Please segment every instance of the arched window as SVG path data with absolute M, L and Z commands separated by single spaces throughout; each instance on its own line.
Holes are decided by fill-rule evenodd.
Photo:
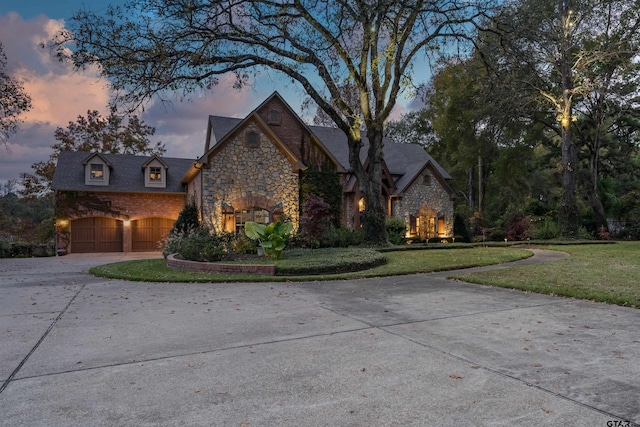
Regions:
M 269 112 L 268 119 L 268 123 L 274 125 L 278 125 L 281 123 L 281 119 L 279 111 L 275 110 L 270 110 Z
M 235 214 L 236 222 L 236 232 L 239 233 L 243 232 L 245 223 L 249 221 L 267 225 L 269 222 L 269 211 L 261 208 L 246 208 L 248 209 L 236 210 Z
M 248 147 L 250 147 L 254 148 L 259 146 L 259 136 L 257 132 L 248 132 L 246 135 L 246 142 Z

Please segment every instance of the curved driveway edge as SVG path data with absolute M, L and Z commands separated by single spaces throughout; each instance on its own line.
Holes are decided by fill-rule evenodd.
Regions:
M 4 387 L 0 395 L 0 425 L 53 426 L 154 426 L 411 426 L 562 425 L 617 426 L 640 422 L 640 310 L 445 280 L 449 272 L 350 281 L 246 284 L 188 284 L 140 283 L 97 278 L 84 273 L 90 267 L 117 258 L 65 257 L 47 259 L 0 260 L 0 380 Z M 551 254 L 537 251 L 534 257 L 498 268 L 548 259 Z

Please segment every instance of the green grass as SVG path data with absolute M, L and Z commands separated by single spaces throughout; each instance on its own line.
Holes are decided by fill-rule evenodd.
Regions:
M 108 264 L 92 268 L 89 272 L 98 276 L 118 279 L 155 282 L 252 282 L 334 280 L 411 274 L 504 263 L 528 257 L 532 253 L 523 249 L 505 248 L 469 248 L 461 250 L 441 249 L 402 251 L 383 253 L 387 261 L 385 264 L 359 271 L 341 273 L 306 274 L 295 273 L 287 276 L 268 276 L 241 274 L 220 274 L 187 272 L 168 269 L 164 259 L 137 260 Z M 354 263 L 357 256 L 363 258 L 365 263 L 373 258 L 369 251 L 378 253 L 374 251 L 363 249 L 320 250 L 300 252 L 286 255 L 284 259 L 274 262 L 279 270 L 293 272 L 300 271 L 301 266 L 305 266 L 312 271 L 318 266 L 326 267 L 338 263 Z
M 636 307 L 640 307 L 640 241 L 603 245 L 556 245 L 543 247 L 570 253 L 570 258 L 544 264 L 478 273 L 452 276 L 453 278 L 481 284 L 576 298 Z M 140 260 L 108 264 L 91 269 L 91 273 L 99 276 L 120 279 L 159 282 L 253 282 L 335 280 L 400 275 L 449 270 L 502 263 L 524 258 L 531 255 L 530 251 L 509 247 L 469 247 L 456 249 L 447 245 L 446 249 L 425 249 L 385 252 L 386 264 L 360 271 L 336 274 L 269 276 L 194 273 L 167 269 L 165 259 Z M 325 266 L 339 259 L 346 259 L 351 262 L 353 253 L 340 250 L 310 251 L 297 256 L 288 256 L 277 263 L 281 269 L 295 271 L 301 266 L 312 268 L 318 265 Z
M 454 276 L 454 278 L 475 283 L 576 298 L 636 307 L 640 307 L 640 242 L 625 242 L 611 245 L 550 246 L 547 248 L 569 253 L 570 257 L 562 260 L 546 264 Z

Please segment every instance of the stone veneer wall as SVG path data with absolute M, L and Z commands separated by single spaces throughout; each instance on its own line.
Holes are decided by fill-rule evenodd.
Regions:
M 298 222 L 298 173 L 288 158 L 254 123 L 249 124 L 210 157 L 209 165 L 203 169 L 202 202 L 203 222 L 217 231 L 225 230 L 222 213 L 224 205 L 229 206 L 236 210 L 248 208 L 262 208 L 272 212 L 280 206 L 284 214 L 291 218 L 296 230 Z M 247 132 L 256 132 L 259 136 L 259 143 L 257 147 L 249 147 L 246 142 Z
M 402 198 L 394 200 L 392 209 L 393 215 L 404 219 L 408 227 L 410 215 L 416 216 L 426 200 L 427 207 L 437 212 L 441 212 L 444 214 L 445 230 L 437 230 L 441 237 L 453 237 L 453 224 L 454 220 L 453 215 L 454 210 L 452 197 L 440 184 L 435 176 L 427 168 L 419 175 L 405 192 Z M 424 175 L 430 175 L 429 184 L 424 184 Z

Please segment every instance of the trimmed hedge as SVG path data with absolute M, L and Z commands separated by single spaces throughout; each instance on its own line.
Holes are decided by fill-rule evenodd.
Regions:
M 286 262 L 276 262 L 276 275 L 281 276 L 310 275 L 327 274 L 335 274 L 363 270 L 375 267 L 386 263 L 387 261 L 385 256 L 376 250 L 363 248 L 322 248 L 324 249 L 302 250 L 297 249 L 287 250 L 282 257 L 286 258 Z
M 16 258 L 39 257 L 47 257 L 55 255 L 55 248 L 53 244 L 30 243 L 22 242 L 8 242 L 0 239 L 0 258 Z

